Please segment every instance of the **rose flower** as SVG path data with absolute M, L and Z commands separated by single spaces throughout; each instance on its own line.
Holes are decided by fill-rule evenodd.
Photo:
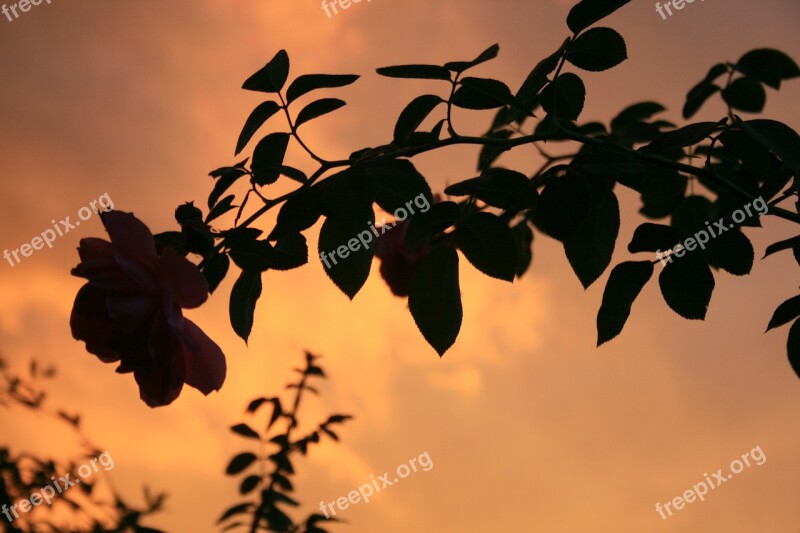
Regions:
M 78 249 L 81 262 L 71 273 L 88 280 L 76 296 L 70 322 L 73 338 L 86 342 L 86 349 L 105 363 L 119 362 L 118 373 L 132 372 L 140 390 L 141 399 L 150 407 L 167 406 L 179 396 L 184 383 L 199 390 L 206 395 L 221 388 L 226 374 L 225 357 L 218 345 L 193 323 L 182 316 L 182 309 L 196 308 L 205 302 L 208 296 L 208 283 L 195 265 L 169 248 L 164 249 L 162 255 L 157 254 L 154 236 L 144 224 L 130 213 L 112 211 L 100 215 L 112 242 L 97 238 L 82 239 Z

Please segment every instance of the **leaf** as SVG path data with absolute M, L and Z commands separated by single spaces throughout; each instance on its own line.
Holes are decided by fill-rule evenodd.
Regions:
M 538 229 L 544 233 L 560 241 L 564 242 L 571 238 L 577 230 L 581 222 L 586 216 L 590 209 L 591 191 L 585 178 L 569 174 L 563 177 L 552 180 L 543 189 L 531 218 Z
M 704 254 L 710 266 L 723 269 L 736 276 L 742 276 L 750 273 L 754 262 L 755 253 L 752 244 L 740 229 L 736 228 L 711 239 L 705 249 Z
M 507 105 L 516 105 L 515 100 L 506 84 L 497 80 L 485 78 L 468 77 L 460 81 L 461 85 L 454 94 L 452 100 L 453 105 L 466 109 L 477 110 L 493 109 Z
M 444 68 L 455 72 L 460 73 L 468 69 L 488 61 L 497 57 L 499 50 L 499 45 L 495 44 L 485 50 L 477 57 L 474 60 L 466 62 L 449 62 L 444 65 Z
M 231 292 L 229 313 L 232 326 L 237 335 L 247 342 L 253 325 L 255 308 L 262 291 L 261 273 L 256 271 L 242 271 L 234 285 Z
M 458 254 L 454 248 L 446 246 L 432 249 L 429 255 L 420 262 L 412 279 L 409 297 L 409 308 L 417 326 L 425 339 L 442 356 L 454 344 L 460 329 L 463 315 L 459 283 Z
M 655 152 L 666 153 L 697 144 L 708 138 L 720 125 L 720 123 L 710 122 L 700 122 L 702 123 L 691 124 L 683 127 L 663 134 L 647 145 L 641 148 L 641 152 L 651 153 Z
M 254 150 L 251 168 L 253 173 L 252 182 L 261 186 L 273 183 L 279 178 L 290 138 L 290 134 L 286 133 L 273 133 L 266 136 L 259 142 Z
M 546 58 L 540 61 L 529 74 L 517 92 L 515 97 L 524 111 L 531 112 L 538 104 L 538 94 L 549 81 L 547 76 L 555 70 L 563 53 L 571 39 L 567 38 L 558 50 Z M 507 124 L 515 121 L 519 121 L 524 115 L 519 109 L 510 109 L 508 115 L 503 123 Z
M 209 286 L 209 292 L 213 293 L 227 274 L 228 270 L 229 270 L 230 260 L 228 256 L 222 253 L 213 256 L 204 261 L 203 273 Z
M 374 221 L 374 215 L 371 210 L 361 210 L 346 214 L 340 214 L 328 217 L 323 224 L 320 232 L 319 243 L 320 258 L 324 265 L 326 274 L 350 299 L 354 298 L 368 278 L 374 253 L 374 235 L 372 229 Z
M 247 270 L 255 272 L 263 272 L 272 267 L 273 246 L 267 241 L 246 240 L 231 246 L 230 255 L 236 265 L 243 270 Z
M 420 213 L 411 218 L 404 237 L 404 244 L 408 250 L 415 250 L 422 246 L 430 240 L 433 235 L 440 233 L 444 231 L 456 223 L 460 216 L 460 207 L 454 202 L 450 201 L 446 201 L 432 205 L 430 210 L 424 213 Z
M 663 297 L 670 308 L 684 318 L 692 320 L 704 320 L 715 285 L 715 280 L 708 265 L 701 255 L 695 252 L 690 252 L 682 257 L 676 257 L 666 265 L 659 277 L 659 283 Z
M 782 303 L 775 311 L 769 323 L 766 331 L 782 326 L 800 317 L 800 296 L 795 296 Z
M 489 205 L 503 209 L 526 209 L 532 207 L 536 200 L 537 194 L 535 190 L 531 185 L 529 179 L 524 174 L 503 168 L 497 167 L 484 170 L 480 177 L 473 178 L 448 186 L 444 192 L 450 196 L 472 196 Z
M 742 77 L 733 81 L 729 86 L 722 90 L 722 96 L 725 102 L 733 108 L 743 111 L 757 113 L 762 111 L 766 102 L 766 93 L 762 85 L 754 79 L 747 77 Z
M 776 155 L 794 172 L 796 176 L 800 176 L 800 136 L 790 127 L 778 121 L 762 119 L 743 121 L 736 116 L 736 122 L 749 136 Z
M 612 68 L 627 59 L 627 51 L 625 42 L 622 36 L 614 30 L 609 28 L 592 28 L 579 36 L 571 42 L 566 51 L 565 58 L 574 65 L 584 70 L 591 71 L 603 71 Z
M 272 101 L 266 101 L 256 107 L 247 119 L 238 139 L 235 152 L 237 156 L 249 142 L 258 129 L 271 117 L 281 109 L 279 105 Z
M 522 276 L 530 267 L 533 257 L 532 245 L 534 238 L 533 230 L 528 225 L 527 221 L 523 220 L 513 227 L 512 230 L 516 243 L 517 251 L 517 263 L 515 273 L 518 278 Z
M 787 351 L 790 364 L 798 377 L 800 377 L 800 320 L 797 320 L 792 326 L 789 333 L 787 344 Z
M 573 235 L 563 243 L 567 257 L 573 269 L 584 287 L 588 288 L 605 270 L 610 264 L 619 230 L 620 222 L 619 205 L 615 194 L 610 190 L 606 189 L 599 193 L 599 198 L 593 199 L 591 208 L 587 216 L 581 221 Z
M 261 478 L 257 475 L 250 475 L 243 480 L 240 487 L 240 494 L 244 495 L 247 494 L 253 490 L 260 484 Z
M 642 175 L 646 168 L 634 158 L 624 152 L 608 149 L 599 150 L 593 149 L 585 151 L 576 158 L 571 165 L 574 168 L 582 171 L 587 174 L 606 176 L 616 180 L 620 180 L 626 177 L 633 177 Z
M 401 65 L 399 66 L 385 67 L 377 69 L 377 73 L 383 76 L 395 78 L 418 79 L 425 79 L 442 80 L 451 81 L 451 74 L 446 68 L 434 65 Z
M 299 112 L 295 122 L 295 128 L 299 128 L 303 124 L 309 121 L 336 110 L 346 105 L 346 102 L 339 99 L 331 98 L 325 98 L 310 103 Z
M 782 52 L 772 49 L 756 49 L 747 53 L 737 62 L 736 69 L 748 76 L 762 82 L 775 89 L 780 89 L 782 79 L 783 80 L 795 78 L 800 76 L 800 69 L 796 63 L 788 56 Z
M 426 180 L 417 170 L 411 161 L 404 159 L 394 159 L 370 162 L 356 167 L 357 172 L 378 183 L 374 201 L 384 210 L 389 213 L 394 213 L 401 209 L 407 212 L 408 216 L 418 214 L 423 209 L 428 210 L 433 202 L 433 194 Z M 422 207 L 416 203 L 421 201 Z
M 574 34 L 578 34 L 586 28 L 594 24 L 600 20 L 608 16 L 628 3 L 631 0 L 582 0 L 570 10 L 567 20 L 567 25 Z
M 305 236 L 300 233 L 288 233 L 281 236 L 273 247 L 270 259 L 270 268 L 281 271 L 289 270 L 300 267 L 308 262 L 308 246 Z
M 394 142 L 401 145 L 407 142 L 411 136 L 428 116 L 439 104 L 444 103 L 440 96 L 432 95 L 423 95 L 414 99 L 402 112 L 399 117 L 394 130 Z
M 487 212 L 479 212 L 471 215 L 458 225 L 456 233 L 456 244 L 473 266 L 488 276 L 511 282 L 515 279 L 517 263 L 517 245 L 514 235 L 508 225 L 495 215 Z
M 577 120 L 584 107 L 586 92 L 585 86 L 582 80 L 576 75 L 572 73 L 566 73 L 561 75 L 543 89 L 541 96 L 541 104 L 544 110 L 549 114 L 557 115 L 560 118 L 567 120 Z
M 680 240 L 680 233 L 673 227 L 664 225 L 649 223 L 645 223 L 638 226 L 628 247 L 629 253 L 646 252 L 657 252 L 667 250 L 671 250 Z
M 777 252 L 789 249 L 800 247 L 800 234 L 798 236 L 788 239 L 774 243 L 767 248 L 764 257 L 765 258 Z
M 291 83 L 286 92 L 286 99 L 287 105 L 304 95 L 314 90 L 325 88 L 337 88 L 347 86 L 355 82 L 361 76 L 355 75 L 340 75 L 318 74 L 306 74 L 298 77 Z
M 633 303 L 652 276 L 654 269 L 653 263 L 649 261 L 625 262 L 618 265 L 612 270 L 605 288 L 601 306 L 597 314 L 598 347 L 621 333 L 630 314 Z
M 687 98 L 682 111 L 682 115 L 684 119 L 689 119 L 696 113 L 709 98 L 721 90 L 720 87 L 714 84 L 703 81 L 692 89 L 687 95 Z
M 248 512 L 253 507 L 253 503 L 248 502 L 244 503 L 232 506 L 232 507 L 225 511 L 217 523 L 221 523 L 230 518 L 236 515 Z
M 314 189 L 303 188 L 285 202 L 278 213 L 276 226 L 269 236 L 270 241 L 279 238 L 282 234 L 301 232 L 313 226 L 321 216 L 321 202 L 316 190 Z
M 255 454 L 248 452 L 237 454 L 231 461 L 226 470 L 226 475 L 235 475 L 243 471 L 255 462 L 257 458 Z
M 654 115 L 662 112 L 666 110 L 660 103 L 646 101 L 631 105 L 622 111 L 612 120 L 610 124 L 612 131 L 618 133 L 623 131 L 634 124 L 639 123 L 650 118 Z
M 247 424 L 242 423 L 233 426 L 230 428 L 232 432 L 245 437 L 260 440 L 261 436 Z
M 236 208 L 233 204 L 235 197 L 234 195 L 229 195 L 224 198 L 218 203 L 213 207 L 206 217 L 205 222 L 207 224 L 228 212 Z
M 265 66 L 254 74 L 244 82 L 242 89 L 271 93 L 279 92 L 283 87 L 287 79 L 289 71 L 289 57 L 285 50 L 280 50 Z

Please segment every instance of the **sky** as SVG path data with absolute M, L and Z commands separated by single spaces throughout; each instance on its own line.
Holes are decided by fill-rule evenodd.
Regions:
M 133 379 L 113 372 L 70 336 L 69 314 L 82 280 L 70 276 L 80 238 L 105 236 L 96 216 L 14 267 L 0 264 L 0 354 L 20 368 L 33 358 L 58 367 L 59 377 L 49 388 L 52 402 L 82 413 L 88 434 L 115 458 L 109 481 L 130 500 L 140 503 L 142 485 L 169 492 L 167 509 L 147 523 L 169 531 L 217 531 L 214 522 L 236 500 L 237 481 L 222 475 L 230 457 L 248 446 L 226 428 L 245 419 L 244 408 L 253 397 L 278 394 L 306 349 L 321 356 L 329 379 L 304 414 L 310 422 L 337 411 L 357 417 L 339 432 L 343 440 L 318 447 L 298 467 L 297 485 L 302 516 L 426 452 L 434 466 L 339 514 L 346 522 L 331 531 L 585 532 L 722 531 L 797 533 L 800 520 L 796 499 L 800 486 L 800 385 L 785 356 L 786 328 L 763 334 L 774 308 L 794 294 L 797 266 L 788 254 L 757 261 L 750 277 L 720 273 L 706 322 L 685 321 L 666 306 L 654 281 L 645 288 L 622 335 L 597 350 L 595 320 L 608 272 L 585 292 L 572 272 L 559 243 L 537 233 L 532 269 L 513 285 L 485 277 L 463 260 L 460 267 L 464 319 L 458 342 L 440 359 L 415 328 L 405 300 L 393 297 L 374 266 L 369 280 L 352 303 L 331 283 L 317 259 L 297 271 L 267 273 L 249 345 L 234 336 L 227 317 L 230 277 L 203 307 L 186 313 L 226 352 L 229 374 L 222 390 L 207 397 L 188 387 L 170 407 L 151 410 L 141 402 Z M 380 0 L 359 3 L 329 18 L 317 0 L 55 1 L 38 5 L 12 22 L 0 17 L 0 157 L 4 174 L 0 188 L 0 248 L 15 248 L 106 193 L 120 210 L 133 212 L 155 232 L 174 229 L 173 208 L 187 200 L 203 204 L 212 185 L 209 170 L 236 162 L 234 145 L 245 118 L 263 97 L 240 89 L 242 82 L 282 48 L 291 56 L 291 78 L 303 73 L 361 73 L 358 83 L 336 92 L 349 106 L 304 127 L 304 141 L 328 158 L 341 159 L 357 149 L 389 141 L 397 115 L 412 98 L 437 88 L 425 81 L 380 78 L 375 67 L 469 59 L 496 42 L 501 54 L 475 74 L 501 79 L 515 90 L 535 64 L 555 50 L 569 33 L 564 22 L 572 1 Z M 774 47 L 800 60 L 800 4 L 793 0 L 711 0 L 689 4 L 664 21 L 649 2 L 636 0 L 603 22 L 626 37 L 629 60 L 607 73 L 581 73 L 589 92 L 582 120 L 608 121 L 630 103 L 652 99 L 667 106 L 666 118 L 678 124 L 686 92 L 718 61 L 735 61 L 751 48 Z M 15 410 L 0 409 L 3 444 L 66 456 L 78 448 L 56 423 Z M 655 509 L 758 446 L 766 458 L 664 521 Z M 475 175 L 476 148 L 454 147 L 414 159 L 435 190 Z M 765 114 L 800 130 L 799 80 L 769 92 Z M 622 225 L 613 264 L 630 259 L 625 245 L 640 222 L 636 195 L 621 190 Z M 797 233 L 785 220 L 767 218 L 762 230 L 747 229 L 759 259 L 769 244 Z M 483 133 L 493 114 L 462 110 L 456 118 L 460 131 Z M 519 147 L 501 163 L 530 173 L 540 162 L 533 148 Z M 716 100 L 697 114 L 697 120 L 719 120 L 725 109 Z M 301 152 L 291 149 L 288 161 L 313 171 Z M 311 230 L 310 248 L 315 250 L 319 224 Z

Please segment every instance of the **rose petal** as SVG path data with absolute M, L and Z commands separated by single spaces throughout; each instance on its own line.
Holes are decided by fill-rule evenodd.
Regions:
M 114 258 L 112 244 L 105 240 L 97 238 L 85 238 L 80 241 L 78 252 L 82 262 L 72 270 L 72 274 L 79 277 L 83 277 L 88 279 L 92 276 L 112 269 L 116 269 L 117 265 Z
M 80 289 L 76 297 L 70 319 L 70 326 L 73 337 L 77 340 L 85 342 L 87 351 L 97 356 L 104 362 L 111 362 L 120 360 L 121 356 L 113 346 L 115 335 L 115 325 L 105 311 L 105 297 L 103 293 L 87 284 Z
M 114 211 L 101 214 L 102 220 L 110 236 L 116 262 L 134 281 L 142 287 L 153 291 L 157 290 L 157 283 L 154 278 L 158 256 L 157 256 L 154 237 L 147 226 L 130 213 Z
M 185 258 L 179 256 L 170 248 L 165 248 L 160 259 L 159 267 L 164 287 L 170 294 L 174 300 L 181 308 L 190 309 L 198 307 L 208 299 L 208 285 L 206 279 L 197 267 Z
M 219 346 L 206 335 L 202 330 L 189 320 L 184 319 L 184 332 L 188 340 L 184 345 L 185 365 L 185 383 L 197 389 L 205 395 L 220 389 L 226 377 L 226 359 Z
M 139 357 L 132 365 L 135 379 L 140 388 L 140 397 L 149 407 L 156 407 L 168 405 L 178 397 L 183 387 L 183 358 L 181 342 L 166 322 L 164 316 L 160 313 L 155 316 L 148 343 L 149 353 L 147 357 Z

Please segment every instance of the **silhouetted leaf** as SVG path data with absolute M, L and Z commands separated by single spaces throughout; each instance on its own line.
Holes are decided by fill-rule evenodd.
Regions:
M 537 197 L 535 189 L 530 186 L 530 181 L 524 174 L 503 168 L 496 167 L 485 170 L 479 177 L 473 178 L 448 186 L 445 190 L 445 194 L 452 196 L 472 196 L 492 206 L 504 209 L 516 208 L 521 210 L 532 207 Z
M 708 138 L 720 125 L 720 123 L 710 122 L 703 122 L 701 123 L 691 124 L 669 132 L 664 133 L 649 144 L 641 148 L 642 152 L 650 153 L 655 152 L 666 153 L 697 144 Z
M 261 278 L 261 273 L 256 271 L 242 271 L 234 285 L 231 292 L 229 313 L 232 326 L 235 332 L 246 342 L 252 329 L 254 318 L 255 306 L 261 294 L 262 287 Z
M 797 319 L 800 315 L 800 296 L 795 296 L 782 303 L 775 311 L 769 323 L 766 331 L 782 326 L 793 320 Z
M 241 423 L 230 427 L 231 431 L 237 434 L 248 438 L 257 439 L 261 438 L 259 434 L 249 426 L 243 423 Z
M 752 245 L 749 240 L 740 229 L 735 228 L 713 238 L 706 245 L 704 254 L 710 266 L 723 269 L 734 275 L 741 276 L 749 274 L 753 266 L 755 253 Z
M 209 285 L 209 292 L 213 293 L 225 277 L 228 271 L 230 263 L 230 260 L 228 256 L 224 254 L 217 254 L 205 260 L 204 264 L 203 273 Z
M 226 470 L 226 475 L 235 475 L 243 471 L 255 462 L 257 458 L 253 453 L 246 452 L 236 455 L 230 462 Z
M 400 115 L 396 124 L 394 132 L 394 142 L 398 144 L 405 144 L 411 136 L 428 116 L 439 104 L 444 103 L 440 96 L 432 95 L 423 95 L 414 99 L 403 111 Z
M 456 233 L 456 242 L 458 247 L 475 267 L 486 275 L 507 281 L 513 281 L 516 272 L 517 260 L 517 248 L 516 241 L 512 232 L 508 225 L 495 215 L 487 212 L 479 212 L 471 215 L 458 225 Z
M 250 475 L 243 480 L 240 486 L 240 494 L 244 495 L 249 493 L 257 487 L 261 480 L 260 476 L 254 475 Z
M 592 28 L 579 36 L 569 44 L 565 54 L 566 59 L 574 65 L 588 71 L 602 71 L 612 68 L 627 59 L 627 51 L 625 42 L 622 36 L 614 30 L 609 28 Z
M 499 45 L 494 44 L 480 54 L 474 60 L 465 62 L 448 62 L 443 66 L 447 69 L 459 73 L 495 58 L 499 51 Z
M 289 57 L 285 50 L 280 50 L 265 66 L 254 74 L 244 82 L 242 89 L 271 93 L 279 92 L 283 87 L 289 74 Z
M 690 118 L 700 109 L 707 99 L 714 95 L 714 94 L 722 89 L 713 83 L 719 76 L 728 72 L 728 67 L 724 64 L 719 63 L 713 66 L 709 71 L 705 78 L 689 91 L 683 110 L 683 118 L 686 119 Z
M 762 85 L 754 79 L 747 77 L 742 77 L 733 81 L 729 86 L 722 90 L 722 96 L 726 103 L 735 109 L 755 113 L 761 112 L 766 102 L 766 93 Z
M 695 252 L 690 252 L 680 257 L 674 257 L 672 262 L 667 263 L 659 278 L 659 284 L 664 298 L 669 307 L 684 318 L 695 320 L 704 320 L 715 285 L 715 280 L 708 265 L 701 255 Z
M 458 254 L 454 248 L 446 246 L 432 249 L 429 255 L 420 262 L 412 280 L 409 296 L 409 308 L 417 326 L 425 339 L 441 356 L 452 346 L 458 335 L 461 325 L 463 312 L 462 311 L 458 266 Z
M 235 152 L 237 156 L 241 151 L 249 142 L 255 133 L 267 120 L 281 109 L 279 105 L 272 101 L 266 101 L 255 108 L 246 121 L 238 139 Z
M 597 316 L 597 326 L 598 336 L 597 347 L 617 336 L 622 330 L 630 314 L 631 306 L 653 274 L 654 266 L 649 260 L 641 262 L 627 262 L 617 265 L 610 274 L 603 296 L 602 303 Z
M 633 105 L 626 108 L 617 115 L 610 123 L 611 129 L 616 133 L 621 132 L 632 125 L 643 121 L 650 118 L 654 115 L 666 110 L 661 104 L 654 102 L 641 102 Z
M 795 174 L 795 176 L 800 176 L 800 137 L 792 128 L 778 121 L 763 119 L 744 121 L 736 117 L 737 124 L 752 138 L 779 157 Z
M 445 201 L 437 204 L 433 204 L 427 212 L 418 214 L 411 218 L 404 237 L 404 243 L 407 249 L 414 250 L 418 248 L 429 241 L 432 236 L 445 230 L 456 223 L 460 216 L 460 208 L 455 202 L 449 201 Z
M 225 511 L 217 523 L 221 523 L 230 518 L 238 514 L 249 512 L 254 505 L 250 502 L 246 502 L 231 507 Z
M 543 108 L 547 113 L 556 115 L 560 118 L 568 120 L 576 120 L 582 112 L 584 106 L 586 94 L 585 86 L 582 80 L 576 75 L 572 73 L 566 73 L 560 75 L 555 81 L 547 85 L 543 90 L 541 94 L 541 104 Z
M 564 50 L 571 40 L 567 38 L 559 49 L 548 57 L 539 62 L 530 73 L 519 89 L 516 95 L 517 100 L 525 111 L 532 112 L 534 108 L 538 105 L 538 94 L 548 82 L 548 75 L 555 70 Z M 510 109 L 504 123 L 508 123 L 519 120 L 525 115 L 517 109 Z
M 261 186 L 273 183 L 279 178 L 284 158 L 287 150 L 290 137 L 289 133 L 273 133 L 266 136 L 259 142 L 254 150 L 251 168 L 253 173 L 252 182 Z
M 208 214 L 205 219 L 205 223 L 207 224 L 228 212 L 238 207 L 232 204 L 236 196 L 230 195 L 224 198 L 215 205 Z
M 418 79 L 430 79 L 451 81 L 451 73 L 444 67 L 433 65 L 402 65 L 397 66 L 378 68 L 377 73 L 383 76 L 395 78 Z
M 410 216 L 424 209 L 429 209 L 432 203 L 433 195 L 430 187 L 424 177 L 416 169 L 412 162 L 403 158 L 371 162 L 355 167 L 357 171 L 376 183 L 375 202 L 384 210 L 389 213 L 394 213 L 401 208 Z M 421 202 L 422 207 L 415 202 Z
M 573 235 L 563 243 L 567 257 L 572 267 L 583 286 L 587 288 L 605 271 L 611 260 L 619 230 L 620 218 L 618 201 L 613 191 L 605 189 L 597 194 L 598 198 L 593 198 L 590 210 L 577 227 Z
M 737 70 L 750 77 L 758 80 L 775 89 L 779 89 L 781 85 L 781 80 L 791 79 L 800 76 L 800 69 L 794 61 L 788 56 L 782 52 L 772 49 L 756 49 L 747 53 L 739 59 L 736 66 Z
M 788 239 L 774 243 L 767 248 L 764 257 L 765 258 L 777 252 L 782 251 L 787 249 L 791 249 L 800 247 L 800 234 L 798 236 Z
M 346 86 L 355 82 L 361 76 L 355 75 L 339 75 L 317 74 L 309 74 L 305 75 L 301 75 L 292 82 L 286 92 L 286 99 L 287 105 L 304 95 L 314 90 L 325 88 L 337 88 Z
M 319 243 L 320 257 L 325 267 L 325 272 L 334 283 L 338 287 L 352 300 L 357 294 L 368 278 L 374 253 L 374 235 L 371 228 L 374 222 L 374 215 L 371 210 L 361 210 L 347 214 L 340 214 L 328 217 L 323 224 L 320 232 Z M 363 240 L 359 240 L 359 235 L 363 235 Z
M 628 247 L 629 253 L 663 251 L 672 249 L 680 240 L 680 234 L 676 228 L 664 225 L 649 223 L 645 223 L 638 226 Z
M 629 2 L 631 0 L 582 0 L 571 9 L 567 19 L 567 25 L 574 34 L 580 33 L 581 31 L 608 16 Z
M 790 364 L 798 377 L 800 377 L 800 320 L 796 320 L 790 329 L 787 344 L 787 351 Z
M 331 98 L 325 98 L 313 102 L 309 104 L 300 111 L 295 122 L 295 128 L 299 128 L 302 124 L 338 109 L 346 105 L 346 102 L 339 99 Z
M 585 178 L 569 174 L 553 180 L 545 186 L 540 196 L 531 218 L 538 229 L 548 235 L 560 241 L 565 242 L 573 236 L 590 209 L 591 191 Z
M 493 79 L 468 77 L 461 80 L 461 85 L 453 96 L 452 101 L 453 105 L 466 109 L 479 110 L 493 109 L 507 105 L 514 105 L 515 101 L 508 87 L 502 82 Z

